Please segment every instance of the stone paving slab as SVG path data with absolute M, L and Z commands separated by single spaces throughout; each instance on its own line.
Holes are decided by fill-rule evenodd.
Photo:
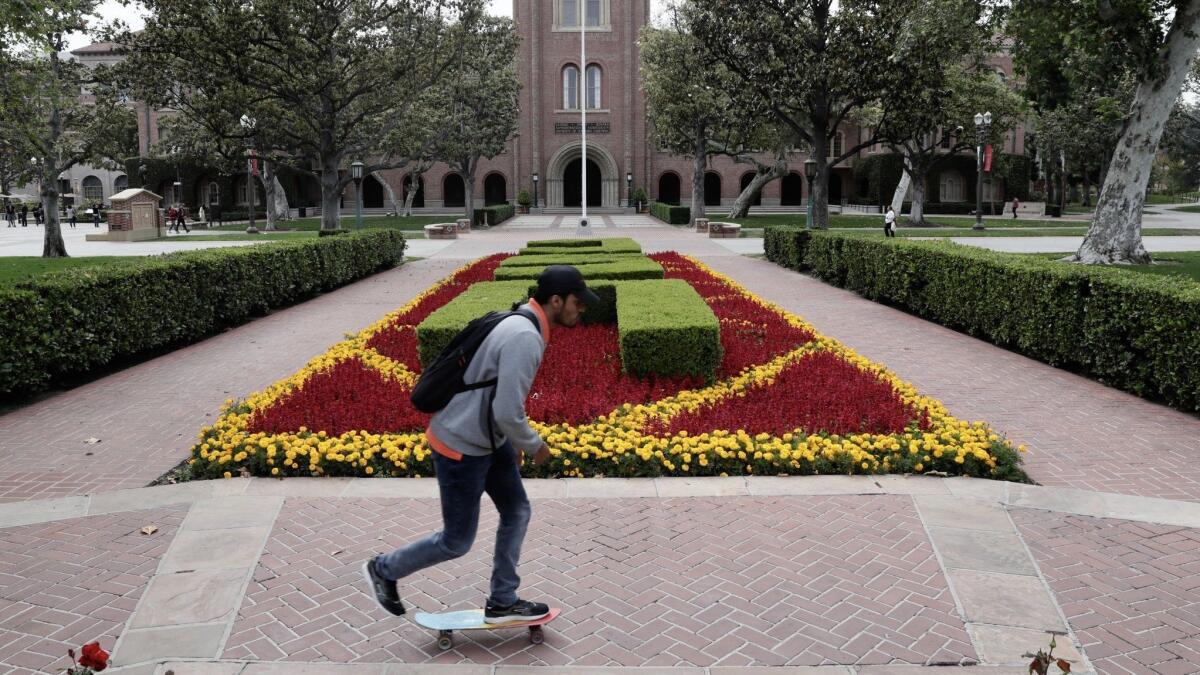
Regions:
M 481 664 L 579 666 L 724 666 L 972 662 L 976 656 L 909 496 L 797 498 L 745 497 L 671 499 L 539 500 L 522 559 L 527 596 L 550 599 L 567 609 L 547 631 L 546 644 L 532 648 L 522 631 L 461 635 L 452 652 L 439 653 L 430 633 L 405 621 L 383 616 L 363 590 L 358 567 L 363 559 L 440 528 L 440 510 L 433 500 L 289 499 L 283 507 L 223 654 L 222 659 L 431 663 L 466 661 Z M 402 583 L 402 595 L 413 610 L 437 611 L 478 607 L 486 593 L 496 516 L 485 508 L 475 549 L 467 557 L 427 570 Z
M 70 664 L 67 648 L 80 649 L 82 645 L 97 639 L 111 651 L 157 565 L 184 517 L 183 508 L 168 507 L 0 529 L 0 673 L 57 673 Z M 159 529 L 149 536 L 138 531 L 149 524 Z

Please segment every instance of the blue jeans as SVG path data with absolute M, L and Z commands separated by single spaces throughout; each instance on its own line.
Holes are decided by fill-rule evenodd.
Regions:
M 508 441 L 488 456 L 464 456 L 459 460 L 453 460 L 435 452 L 434 460 L 440 493 L 444 529 L 378 558 L 378 570 L 385 578 L 398 580 L 427 567 L 463 556 L 470 551 L 477 532 L 482 494 L 486 492 L 494 503 L 499 515 L 489 599 L 494 605 L 507 606 L 517 601 L 516 591 L 521 582 L 516 570 L 531 514 L 531 509 L 520 474 L 516 451 Z

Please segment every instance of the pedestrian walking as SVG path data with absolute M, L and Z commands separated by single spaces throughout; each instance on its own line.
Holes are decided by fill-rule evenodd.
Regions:
M 12 203 L 10 202 L 5 205 L 5 216 L 7 227 L 16 227 L 15 209 Z
M 76 211 L 73 205 L 67 207 L 67 217 L 71 228 L 75 229 L 77 225 L 77 216 Z
M 98 205 L 92 208 L 93 219 L 93 223 L 95 228 L 100 228 L 101 217 L 100 208 Z
M 1019 204 L 1018 198 L 1014 195 L 1012 202 L 1012 215 L 1013 219 L 1017 219 L 1018 215 L 1017 215 Z
M 551 457 L 550 449 L 528 422 L 523 404 L 541 363 L 553 327 L 574 327 L 585 310 L 598 304 L 600 299 L 588 288 L 578 268 L 556 264 L 546 268 L 538 278 L 536 292 L 528 302 L 507 315 L 490 314 L 469 324 L 425 371 L 412 396 L 418 408 L 437 409 L 423 396 L 427 385 L 471 382 L 470 389 L 442 387 L 450 401 L 433 414 L 425 435 L 432 449 L 441 501 L 443 529 L 395 551 L 366 560 L 362 568 L 371 593 L 381 608 L 395 616 L 406 613 L 395 582 L 427 567 L 467 554 L 476 538 L 482 493 L 486 492 L 500 513 L 489 593 L 483 609 L 486 624 L 543 618 L 550 611 L 546 604 L 522 600 L 517 595 L 520 579 L 516 570 L 531 511 L 519 471 L 526 452 L 534 452 L 533 463 L 540 465 Z M 472 356 L 467 346 L 478 345 Z
M 198 210 L 197 221 L 200 224 L 204 224 L 206 228 L 208 226 L 204 207 L 201 205 Z
M 177 234 L 180 226 L 187 232 L 190 233 L 190 229 L 187 225 L 184 206 L 181 204 L 176 206 L 175 211 L 177 221 L 176 224 L 176 230 Z
M 29 209 L 27 205 L 23 203 L 21 207 L 20 214 L 20 221 L 22 227 L 27 227 Z
M 43 222 L 43 211 L 40 202 L 34 209 L 35 222 L 35 226 L 41 226 Z
M 167 210 L 166 214 L 168 226 L 168 232 L 177 232 L 177 227 L 176 210 L 174 206 L 170 206 Z
M 896 215 L 894 209 L 890 206 L 889 206 L 885 215 L 884 222 L 884 231 L 885 237 L 895 237 L 896 219 Z

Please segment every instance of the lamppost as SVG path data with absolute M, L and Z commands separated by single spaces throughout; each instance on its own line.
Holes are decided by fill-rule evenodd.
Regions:
M 533 185 L 534 189 L 533 200 L 533 208 L 535 209 L 539 208 L 538 186 L 539 180 L 539 175 L 536 171 L 532 176 Z
M 248 195 L 247 199 L 249 216 L 249 225 L 246 231 L 249 234 L 256 234 L 260 232 L 255 225 L 256 187 L 253 181 L 253 166 L 254 133 L 256 120 L 248 115 L 243 115 L 240 120 L 241 125 L 247 134 L 245 141 L 248 153 L 247 162 L 247 189 Z
M 633 208 L 632 185 L 632 179 L 633 177 L 631 172 L 627 172 L 626 176 L 627 186 L 627 206 Z
M 351 176 L 355 183 L 357 196 L 356 203 L 356 224 L 355 229 L 362 229 L 362 182 L 364 165 L 360 160 L 356 160 L 351 165 Z
M 172 202 L 180 208 L 182 208 L 181 188 L 182 184 L 179 171 L 179 163 L 178 159 L 179 153 L 179 146 L 172 146 L 171 151 L 172 160 L 176 169 L 176 178 L 173 184 Z
M 809 192 L 807 204 L 806 223 L 806 229 L 812 229 L 813 210 L 812 187 L 814 178 L 816 174 L 817 162 L 813 159 L 809 158 L 804 161 L 804 169 L 805 175 L 808 181 L 809 188 Z
M 975 224 L 971 226 L 973 230 L 985 230 L 982 219 L 983 157 L 983 146 L 989 131 L 992 120 L 992 115 L 989 111 L 985 113 L 975 113 L 974 120 L 977 132 L 977 203 Z

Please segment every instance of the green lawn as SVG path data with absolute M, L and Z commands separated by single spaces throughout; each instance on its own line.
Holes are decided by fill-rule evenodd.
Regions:
M 904 238 L 948 237 L 1039 237 L 1062 236 L 1084 236 L 1088 227 L 1075 227 L 1005 229 L 989 227 L 981 232 L 967 228 L 901 228 L 897 230 L 897 237 Z M 1168 228 L 1147 228 L 1143 230 L 1143 236 L 1195 236 L 1200 234 L 1200 230 Z M 764 236 L 762 229 L 743 229 L 742 234 L 743 238 L 760 238 Z M 843 228 L 848 229 L 861 236 L 883 237 L 882 231 L 874 232 L 866 231 L 861 228 Z M 835 226 L 834 230 L 843 229 Z
M 1175 211 L 1193 213 L 1200 213 L 1200 205 L 1191 205 L 1187 206 L 1182 206 L 1176 207 L 1170 210 Z
M 0 287 L 10 286 L 21 281 L 48 273 L 71 269 L 105 266 L 137 264 L 143 257 L 129 256 L 114 256 L 57 258 L 23 257 L 0 257 Z
M 237 232 L 231 231 L 218 234 L 186 234 L 161 238 L 154 240 L 159 242 L 232 241 L 247 241 L 313 239 L 319 236 L 317 229 L 305 231 L 261 232 L 257 234 L 248 234 L 243 231 Z M 405 239 L 424 239 L 424 231 L 414 231 L 404 230 Z
M 363 227 L 385 228 L 421 231 L 425 225 L 434 223 L 453 222 L 462 215 L 444 214 L 442 215 L 426 215 L 403 217 L 363 217 Z M 283 230 L 316 231 L 321 228 L 321 219 L 313 217 L 294 220 L 281 223 L 279 227 Z M 226 224 L 214 229 L 244 232 L 247 226 L 245 222 L 238 224 Z M 342 228 L 353 229 L 355 225 L 355 218 L 351 216 L 343 216 L 341 222 Z M 263 221 L 256 221 L 256 226 L 261 229 Z
M 1026 228 L 1068 227 L 1087 227 L 1087 221 L 1052 219 L 1005 218 L 1007 219 L 984 219 L 985 227 Z M 710 220 L 739 223 L 745 228 L 760 228 L 768 226 L 791 225 L 803 227 L 805 222 L 804 215 L 788 214 L 768 214 L 752 215 L 745 218 L 729 220 L 718 216 L 712 216 Z M 866 214 L 862 215 L 831 215 L 829 221 L 832 228 L 882 228 L 882 215 Z M 974 222 L 974 218 L 969 216 L 928 216 L 927 220 L 934 224 L 953 227 L 970 227 Z M 907 222 L 907 218 L 902 216 L 900 220 L 901 227 Z
M 1167 204 L 1193 202 L 1200 198 L 1200 192 L 1191 192 L 1171 195 L 1157 194 L 1148 194 L 1145 203 L 1150 204 Z
M 1113 269 L 1166 276 L 1184 276 L 1200 283 L 1200 251 L 1192 252 L 1167 252 L 1153 255 L 1155 263 L 1150 265 L 1113 266 Z M 1051 253 L 1049 254 L 1031 254 L 1037 257 L 1048 259 L 1060 259 L 1070 254 L 1066 253 Z

